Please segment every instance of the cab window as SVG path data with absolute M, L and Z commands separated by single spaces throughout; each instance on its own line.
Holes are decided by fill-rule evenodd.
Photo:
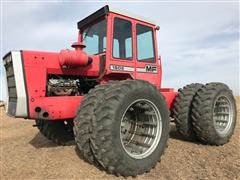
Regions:
M 106 19 L 104 19 L 94 24 L 87 27 L 83 30 L 83 41 L 86 46 L 87 47 L 83 50 L 89 54 L 97 54 L 102 53 L 106 51 Z
M 130 21 L 124 20 L 119 18 L 115 18 L 114 20 L 114 24 L 113 43 L 113 56 L 114 58 L 125 59 L 129 60 L 132 59 L 132 25 Z
M 153 33 L 152 28 L 144 25 L 139 24 L 138 23 L 136 27 L 137 41 L 137 57 L 138 61 L 146 61 L 151 62 L 155 61 L 154 43 L 153 38 Z

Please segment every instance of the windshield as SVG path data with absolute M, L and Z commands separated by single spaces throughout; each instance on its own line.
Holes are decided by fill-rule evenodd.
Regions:
M 106 49 L 106 19 L 104 19 L 94 24 L 89 26 L 83 30 L 83 34 L 82 34 L 84 45 L 85 43 L 86 47 L 86 48 L 83 50 L 89 54 L 98 54 L 104 52 Z

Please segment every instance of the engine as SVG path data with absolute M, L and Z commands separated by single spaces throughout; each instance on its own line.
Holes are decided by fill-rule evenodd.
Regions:
M 69 96 L 80 95 L 79 88 L 79 84 L 78 80 L 64 79 L 56 79 L 53 78 L 49 79 L 47 87 L 47 95 L 50 96 Z
M 52 75 L 48 78 L 47 89 L 47 96 L 77 96 L 86 94 L 88 91 L 96 85 L 96 81 L 94 79 L 90 79 L 83 77 L 62 76 L 58 75 Z

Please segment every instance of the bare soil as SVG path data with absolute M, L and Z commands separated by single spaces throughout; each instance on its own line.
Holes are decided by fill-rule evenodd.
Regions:
M 0 131 L 1 135 L 0 142 L 0 171 L 0 179 L 125 179 L 110 175 L 102 171 L 82 160 L 76 152 L 75 145 L 63 146 L 58 146 L 48 140 L 40 134 L 36 128 L 32 127 L 35 121 L 20 119 L 14 119 L 7 116 L 1 106 L 0 115 Z M 203 145 L 196 142 L 189 142 L 182 140 L 180 136 L 173 125 L 172 128 L 169 141 L 169 145 L 165 153 L 162 157 L 162 161 L 149 173 L 133 178 L 127 179 L 240 179 L 240 119 L 238 119 L 234 135 L 231 139 L 231 141 L 223 146 L 213 146 Z M 240 97 L 237 98 L 238 104 L 238 113 L 240 113 Z

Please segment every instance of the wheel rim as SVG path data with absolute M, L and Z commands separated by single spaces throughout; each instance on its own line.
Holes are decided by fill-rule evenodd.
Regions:
M 152 153 L 156 148 L 159 143 L 161 137 L 162 131 L 162 119 L 159 111 L 157 107 L 151 101 L 144 99 L 139 99 L 130 104 L 125 111 L 123 115 L 121 120 L 120 133 L 120 137 L 122 145 L 126 153 L 130 156 L 136 159 L 142 159 L 147 157 L 152 154 Z
M 228 98 L 229 97 L 223 96 L 219 96 L 216 100 L 214 104 L 214 110 L 213 115 L 214 125 L 215 129 L 220 136 L 225 136 L 229 131 L 231 127 L 233 120 L 233 110 L 231 102 Z

